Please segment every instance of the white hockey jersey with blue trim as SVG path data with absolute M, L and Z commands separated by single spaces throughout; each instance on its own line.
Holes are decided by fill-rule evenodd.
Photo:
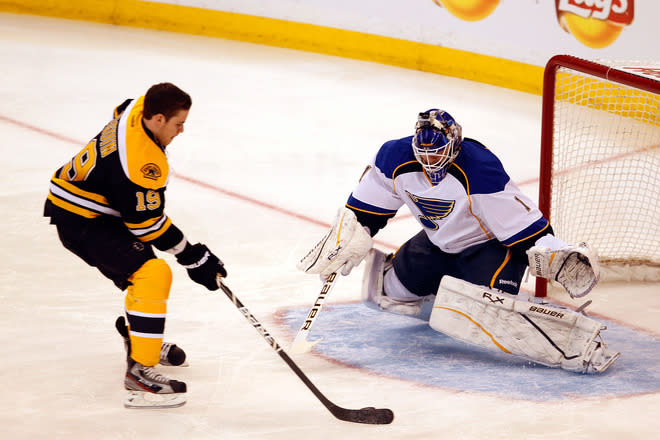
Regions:
M 348 199 L 347 206 L 354 210 L 377 216 L 393 217 L 401 206 L 407 205 L 427 234 L 431 242 L 445 252 L 455 253 L 496 238 L 506 246 L 511 246 L 537 234 L 547 228 L 549 224 L 532 200 L 521 192 L 507 174 L 498 158 L 482 144 L 469 138 L 464 139 L 458 156 L 448 169 L 447 175 L 437 184 L 433 185 L 421 166 L 415 159 L 411 146 L 412 136 L 387 142 L 383 145 Z

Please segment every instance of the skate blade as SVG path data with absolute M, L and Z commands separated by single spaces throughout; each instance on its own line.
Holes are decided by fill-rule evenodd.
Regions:
M 191 365 L 185 360 L 182 364 L 176 365 L 174 365 L 168 362 L 161 360 L 160 362 L 159 360 L 159 365 L 165 366 L 168 367 L 188 367 Z
M 124 406 L 127 408 L 137 409 L 160 408 L 174 408 L 182 406 L 186 403 L 186 393 L 162 394 L 156 394 L 148 392 L 138 391 L 129 391 L 124 401 Z

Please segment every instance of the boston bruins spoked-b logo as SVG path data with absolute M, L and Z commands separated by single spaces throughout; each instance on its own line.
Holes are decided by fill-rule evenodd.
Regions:
M 419 197 L 406 191 L 406 193 L 413 203 L 415 204 L 422 214 L 418 216 L 419 219 L 422 225 L 430 229 L 435 230 L 440 226 L 434 221 L 443 219 L 452 212 L 455 204 L 455 200 L 443 200 Z

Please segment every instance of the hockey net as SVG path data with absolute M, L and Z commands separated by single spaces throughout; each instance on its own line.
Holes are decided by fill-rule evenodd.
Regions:
M 544 77 L 539 207 L 550 221 L 557 236 L 568 243 L 587 242 L 598 251 L 601 263 L 601 280 L 660 280 L 660 62 L 593 62 L 566 55 L 557 55 L 547 63 Z M 546 296 L 546 280 L 537 279 L 536 296 Z

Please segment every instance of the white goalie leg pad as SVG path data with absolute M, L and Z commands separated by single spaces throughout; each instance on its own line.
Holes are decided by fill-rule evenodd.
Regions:
M 371 249 L 365 259 L 365 266 L 362 283 L 362 302 L 369 307 L 375 309 L 408 316 L 415 316 L 419 315 L 422 309 L 423 298 L 414 298 L 412 294 L 408 293 L 410 300 L 402 301 L 389 297 L 384 294 L 384 275 L 392 266 L 392 262 L 387 260 L 387 255 L 378 249 Z
M 577 245 L 567 245 L 549 234 L 536 241 L 536 245 L 527 250 L 530 272 L 535 276 L 557 281 L 565 288 L 571 297 L 576 298 L 585 296 L 595 287 L 600 277 L 599 263 L 597 253 L 586 243 L 581 243 Z
M 441 282 L 429 321 L 431 328 L 461 341 L 489 349 L 514 355 L 545 365 L 582 373 L 599 373 L 604 371 L 619 357 L 619 353 L 610 350 L 600 339 L 600 331 L 605 328 L 598 322 L 584 315 L 554 305 L 520 300 L 515 296 L 478 286 L 446 275 Z
M 373 240 L 368 232 L 358 221 L 353 211 L 344 207 L 339 209 L 335 220 L 330 230 L 316 245 L 297 265 L 298 269 L 311 274 L 319 274 L 326 279 L 330 274 L 339 270 L 342 266 L 347 265 L 341 273 L 346 276 L 354 266 L 358 266 L 373 246 Z

